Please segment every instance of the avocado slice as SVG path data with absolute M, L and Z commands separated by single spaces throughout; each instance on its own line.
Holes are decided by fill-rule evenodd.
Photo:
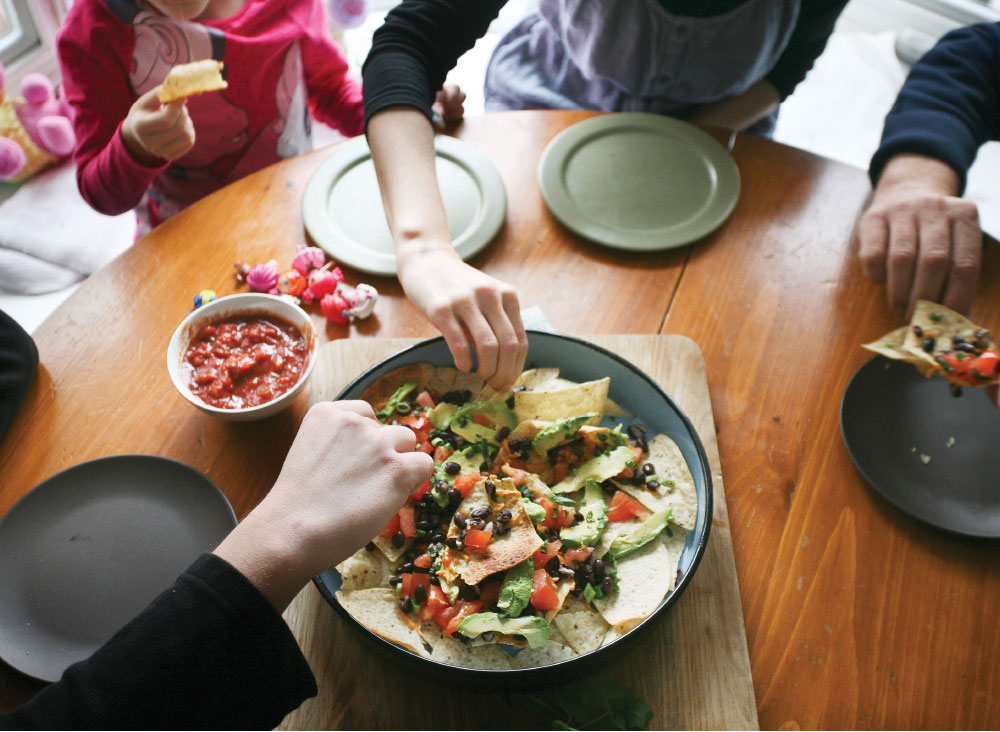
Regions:
M 446 402 L 440 402 L 428 411 L 426 415 L 436 429 L 441 430 L 445 429 L 452 413 L 458 409 L 456 405 Z
M 543 455 L 553 448 L 573 439 L 580 427 L 590 419 L 598 415 L 594 412 L 558 420 L 545 428 L 535 435 L 532 442 L 532 447 Z
M 510 617 L 517 617 L 527 607 L 532 590 L 532 582 L 534 570 L 534 558 L 529 556 L 524 562 L 507 570 L 504 581 L 500 591 L 497 606 Z
M 512 431 L 517 425 L 517 416 L 502 402 L 473 402 L 457 408 L 448 417 L 445 426 L 468 441 L 475 442 L 486 440 L 494 444 L 499 444 L 496 438 L 496 431 L 505 426 Z M 494 424 L 494 429 L 472 421 L 475 415 L 482 415 Z
M 386 420 L 395 412 L 399 403 L 405 399 L 407 395 L 414 391 L 418 386 L 417 382 L 408 382 L 396 390 L 389 399 L 385 407 L 375 415 L 381 420 Z
M 583 504 L 578 511 L 585 519 L 578 524 L 560 530 L 560 539 L 567 547 L 596 546 L 607 522 L 608 508 L 604 501 L 603 491 L 599 483 L 590 479 L 585 485 L 585 491 Z
M 619 474 L 627 467 L 634 467 L 634 453 L 626 446 L 620 446 L 608 453 L 595 457 L 578 467 L 573 474 L 568 476 L 552 487 L 552 492 L 557 494 L 574 492 L 582 487 L 586 481 L 593 480 L 600 482 Z
M 475 638 L 483 633 L 491 631 L 509 635 L 519 635 L 525 638 L 530 648 L 537 648 L 545 645 L 551 634 L 551 628 L 549 624 L 544 618 L 536 616 L 527 616 L 515 618 L 505 618 L 494 612 L 485 612 L 471 615 L 464 619 L 458 626 L 458 632 L 469 638 Z
M 526 498 L 521 500 L 525 511 L 532 523 L 536 525 L 545 519 L 546 515 L 546 510 L 540 505 Z
M 656 538 L 664 529 L 670 521 L 672 514 L 672 509 L 668 508 L 652 515 L 627 534 L 617 537 L 612 543 L 607 553 L 607 557 L 617 560 L 630 555 Z

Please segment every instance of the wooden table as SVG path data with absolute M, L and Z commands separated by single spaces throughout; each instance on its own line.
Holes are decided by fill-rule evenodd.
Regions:
M 742 175 L 742 196 L 729 222 L 694 246 L 660 254 L 626 254 L 590 244 L 569 233 L 546 211 L 534 175 L 541 149 L 561 130 L 590 112 L 518 112 L 468 119 L 454 132 L 493 160 L 507 185 L 510 212 L 497 241 L 472 261 L 474 265 L 517 286 L 524 306 L 539 305 L 558 331 L 576 335 L 603 333 L 677 333 L 694 338 L 706 356 L 761 728 L 1000 728 L 1000 545 L 965 539 L 923 525 L 894 509 L 866 487 L 851 464 L 838 434 L 838 403 L 850 376 L 868 357 L 858 346 L 901 324 L 886 308 L 884 290 L 863 278 L 848 239 L 869 190 L 865 172 L 750 135 L 738 135 L 731 150 Z M 259 172 L 198 203 L 154 231 L 85 283 L 35 333 L 43 365 L 21 414 L 0 450 L 0 514 L 43 478 L 82 460 L 121 452 L 155 453 L 181 460 L 204 472 L 226 492 L 240 518 L 258 503 L 274 479 L 307 403 L 304 394 L 289 411 L 265 423 L 231 424 L 207 418 L 173 391 L 163 363 L 167 340 L 201 288 L 234 293 L 233 261 L 289 260 L 304 237 L 299 200 L 307 179 L 329 153 L 321 150 Z M 370 281 L 382 294 L 375 318 L 350 326 L 331 325 L 315 316 L 322 338 L 432 336 L 434 331 L 405 300 L 397 282 L 348 273 L 349 282 Z M 36 683 L 3 666 L 0 670 L 0 708 L 9 708 L 38 691 Z M 987 325 L 1000 326 L 1000 289 L 982 286 L 971 317 Z M 983 283 L 1000 278 L 1000 252 L 993 241 L 987 251 Z

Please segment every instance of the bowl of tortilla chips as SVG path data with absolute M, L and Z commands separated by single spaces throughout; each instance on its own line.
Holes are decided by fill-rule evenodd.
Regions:
M 620 356 L 580 339 L 530 330 L 527 369 L 509 392 L 497 392 L 470 374 L 456 371 L 443 338 L 427 340 L 390 357 L 358 376 L 337 397 L 371 402 L 380 420 L 407 425 L 415 432 L 418 448 L 435 456 L 434 475 L 415 491 L 383 531 L 353 556 L 313 579 L 321 594 L 348 622 L 390 654 L 438 671 L 489 684 L 532 681 L 581 671 L 622 651 L 677 600 L 690 581 L 706 548 L 712 511 L 711 477 L 704 449 L 689 419 L 654 380 Z

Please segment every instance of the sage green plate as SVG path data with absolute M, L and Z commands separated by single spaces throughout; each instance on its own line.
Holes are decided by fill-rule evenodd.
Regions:
M 714 138 L 692 125 L 666 116 L 644 113 L 618 113 L 589 118 L 566 129 L 552 140 L 542 154 L 538 170 L 539 186 L 548 208 L 566 227 L 585 238 L 611 247 L 634 251 L 653 251 L 682 246 L 711 233 L 730 215 L 739 197 L 740 174 L 731 156 Z
M 376 275 L 395 276 L 396 268 L 393 243 L 387 223 L 370 151 L 363 136 L 339 146 L 313 175 L 307 184 L 303 197 L 303 216 L 305 227 L 312 239 L 339 264 Z M 437 175 L 446 211 L 449 230 L 455 249 L 464 260 L 472 257 L 490 242 L 502 225 L 506 214 L 506 193 L 500 176 L 493 164 L 477 149 L 454 138 L 439 135 L 435 137 Z

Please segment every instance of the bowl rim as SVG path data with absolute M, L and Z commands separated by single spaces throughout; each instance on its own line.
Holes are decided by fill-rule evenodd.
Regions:
M 652 387 L 676 413 L 690 435 L 704 479 L 705 507 L 703 532 L 696 540 L 693 557 L 690 566 L 655 610 L 637 624 L 610 643 L 583 654 L 542 666 L 519 669 L 479 669 L 449 664 L 416 654 L 376 634 L 353 616 L 339 603 L 320 573 L 313 577 L 313 583 L 321 595 L 336 611 L 365 636 L 393 654 L 445 674 L 456 674 L 483 684 L 517 684 L 551 674 L 557 669 L 564 671 L 592 661 L 616 650 L 636 639 L 641 628 L 647 628 L 678 600 L 691 581 L 705 553 L 713 519 L 714 501 L 712 475 L 706 452 L 699 436 L 687 415 L 662 387 L 635 364 L 610 350 L 581 338 L 557 333 L 528 329 L 529 344 L 532 337 L 552 338 L 574 343 L 594 350 L 614 360 Z M 415 343 L 375 363 L 343 387 L 334 399 L 339 400 L 372 374 L 415 350 L 429 347 L 433 344 L 446 342 L 442 335 Z
M 168 374 L 177 391 L 193 405 L 209 413 L 221 416 L 240 415 L 250 415 L 272 408 L 277 403 L 287 398 L 294 398 L 301 390 L 311 374 L 316 361 L 316 353 L 318 349 L 318 335 L 311 316 L 298 305 L 268 293 L 247 292 L 232 294 L 220 297 L 194 309 L 187 314 L 174 331 L 168 343 L 166 355 Z M 308 333 L 303 333 L 308 342 L 308 362 L 300 378 L 288 390 L 264 403 L 257 405 L 232 409 L 218 407 L 205 403 L 193 394 L 181 378 L 180 361 L 171 357 L 176 347 L 178 358 L 183 359 L 183 349 L 189 344 L 190 336 L 182 346 L 186 329 L 200 317 L 210 317 L 225 306 L 216 303 L 234 304 L 243 301 L 255 303 L 246 305 L 244 312 L 248 314 L 267 313 L 284 318 L 301 331 L 298 323 L 277 311 L 285 307 L 287 312 L 301 314 L 302 321 L 308 325 Z

